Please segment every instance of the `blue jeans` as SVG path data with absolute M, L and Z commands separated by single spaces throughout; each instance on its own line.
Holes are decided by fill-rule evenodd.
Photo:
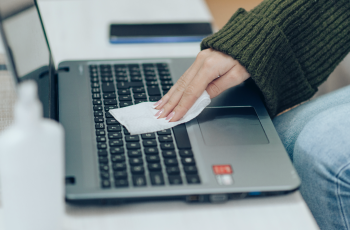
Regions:
M 280 137 L 302 181 L 300 191 L 307 204 L 321 229 L 330 230 L 350 230 L 350 85 L 341 89 L 325 95 L 314 100 L 301 105 L 273 119 L 273 122 Z

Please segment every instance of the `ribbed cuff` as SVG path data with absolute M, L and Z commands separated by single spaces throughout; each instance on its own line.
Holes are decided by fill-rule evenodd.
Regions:
M 243 9 L 239 9 L 231 18 L 229 22 L 219 31 L 213 35 L 204 39 L 201 44 L 201 49 L 212 48 L 227 54 L 237 60 L 245 67 L 264 96 L 266 106 L 271 117 L 297 103 L 307 99 L 316 92 L 308 82 L 304 76 L 302 71 L 289 44 L 288 40 L 278 26 L 268 19 L 256 14 L 252 12 L 247 12 Z M 288 95 L 292 95 L 292 98 L 284 97 L 281 101 L 281 94 Z M 298 94 L 297 98 L 293 97 L 294 94 Z

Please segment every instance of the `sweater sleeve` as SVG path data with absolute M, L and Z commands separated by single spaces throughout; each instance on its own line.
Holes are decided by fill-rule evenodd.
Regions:
M 317 87 L 326 80 L 329 75 L 350 50 L 350 0 L 266 0 L 249 12 L 241 8 L 235 13 L 224 27 L 216 33 L 204 39 L 201 44 L 201 49 L 212 48 L 227 54 L 240 62 L 247 70 L 262 93 L 269 113 L 272 117 L 281 112 L 312 97 L 317 91 Z

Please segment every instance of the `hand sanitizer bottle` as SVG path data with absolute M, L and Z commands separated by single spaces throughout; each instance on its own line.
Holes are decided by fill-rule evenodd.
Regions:
M 56 122 L 42 117 L 42 105 L 38 99 L 37 92 L 37 86 L 34 81 L 27 81 L 20 84 L 18 90 L 18 98 L 15 107 L 13 124 L 0 135 L 0 154 L 1 202 L 3 210 L 3 214 L 4 226 L 6 230 L 61 230 L 63 225 L 62 220 L 64 209 L 64 175 L 63 171 L 64 167 L 63 163 L 64 153 L 64 132 L 62 126 Z

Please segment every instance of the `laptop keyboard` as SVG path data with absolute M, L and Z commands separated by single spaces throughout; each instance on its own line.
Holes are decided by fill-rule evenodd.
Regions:
M 105 189 L 118 188 L 196 184 L 201 183 L 185 124 L 179 125 L 171 129 L 139 135 L 130 135 L 126 128 L 121 125 L 108 111 L 111 109 L 120 108 L 143 102 L 160 100 L 162 95 L 166 94 L 173 84 L 167 63 L 144 63 L 142 64 L 113 64 L 93 65 L 89 66 L 96 137 L 98 161 L 101 187 Z

